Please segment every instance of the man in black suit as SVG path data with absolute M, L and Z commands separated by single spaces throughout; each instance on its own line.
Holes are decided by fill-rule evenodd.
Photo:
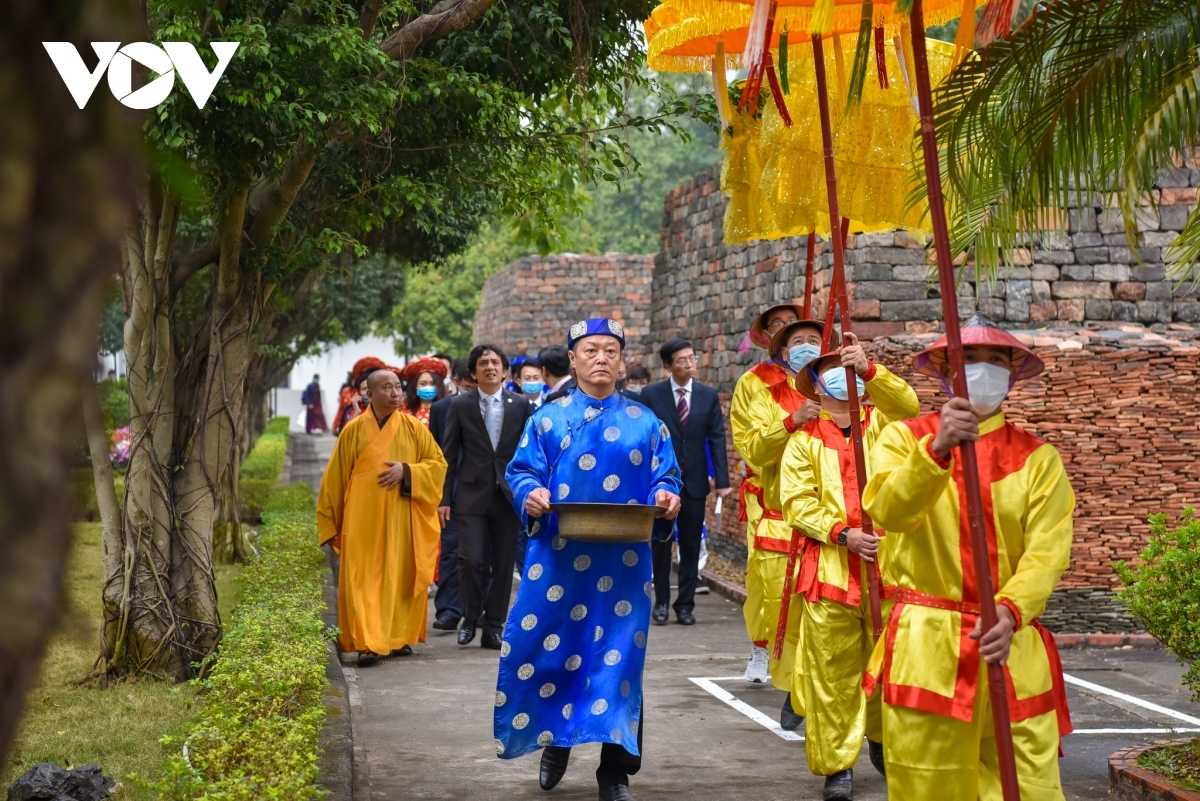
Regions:
M 514 562 L 521 523 L 513 508 L 511 491 L 505 479 L 505 471 L 516 450 L 531 408 L 527 398 L 503 389 L 508 363 L 506 355 L 495 345 L 481 344 L 471 350 L 467 366 L 478 387 L 454 398 L 449 407 L 442 446 L 448 467 L 439 515 L 444 522 L 453 514 L 459 524 L 459 571 L 464 607 L 464 618 L 458 634 L 459 645 L 472 643 L 478 626 L 483 628 L 481 646 L 499 650 L 512 587 Z
M 694 596 L 698 580 L 698 566 L 706 508 L 706 497 L 710 491 L 709 460 L 711 455 L 716 492 L 723 497 L 731 493 L 727 462 L 724 421 L 717 390 L 694 380 L 697 373 L 697 358 L 691 341 L 676 338 L 668 341 L 659 349 L 662 362 L 671 375 L 668 380 L 650 384 L 642 390 L 639 402 L 648 407 L 667 425 L 682 473 L 684 488 L 681 494 L 681 509 L 677 520 L 679 555 L 678 595 L 674 607 L 678 623 L 685 625 L 694 625 Z M 667 621 L 670 598 L 671 540 L 653 542 L 652 550 L 655 603 L 651 618 L 660 625 Z
M 542 349 L 537 356 L 544 382 L 549 388 L 543 396 L 543 404 L 555 401 L 563 397 L 578 384 L 570 375 L 571 369 L 567 349 L 560 345 L 551 345 Z
M 431 625 L 435 630 L 452 631 L 456 630 L 463 615 L 463 601 L 459 575 L 458 554 L 459 528 L 456 518 L 452 514 L 443 521 L 440 542 L 441 546 L 438 568 L 438 589 L 434 599 L 435 609 L 435 622 Z M 455 395 L 472 390 L 476 385 L 470 374 L 466 358 L 452 362 L 451 378 L 457 391 L 433 403 L 430 409 L 430 430 L 439 447 L 443 445 L 446 422 L 450 404 Z

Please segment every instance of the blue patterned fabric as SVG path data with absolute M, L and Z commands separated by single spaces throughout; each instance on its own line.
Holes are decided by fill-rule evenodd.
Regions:
M 557 536 L 557 516 L 552 513 L 532 521 L 524 575 L 506 624 L 499 666 L 494 719 L 495 747 L 500 758 L 516 758 L 548 745 L 569 747 L 584 742 L 615 742 L 635 755 L 642 698 L 641 684 L 653 592 L 650 543 L 607 544 L 567 540 Z M 530 419 L 506 475 L 518 513 L 527 524 L 525 501 L 534 489 L 549 488 L 553 502 L 653 503 L 658 490 L 680 493 L 679 471 L 665 425 L 649 410 L 617 393 L 599 401 L 575 389 L 562 399 L 543 406 Z

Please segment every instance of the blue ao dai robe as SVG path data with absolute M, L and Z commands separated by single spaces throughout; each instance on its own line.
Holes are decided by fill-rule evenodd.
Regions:
M 552 513 L 532 521 L 525 573 L 506 624 L 499 668 L 494 717 L 495 747 L 500 758 L 516 758 L 548 745 L 568 747 L 587 742 L 614 742 L 635 755 L 642 700 L 642 676 L 653 592 L 650 543 L 603 544 L 559 538 L 556 515 Z M 667 429 L 649 409 L 617 393 L 599 401 L 576 389 L 560 400 L 544 405 L 529 419 L 519 447 L 506 472 L 517 513 L 529 524 L 524 505 L 531 491 L 548 488 L 553 501 L 653 504 L 658 490 L 680 493 L 680 475 Z

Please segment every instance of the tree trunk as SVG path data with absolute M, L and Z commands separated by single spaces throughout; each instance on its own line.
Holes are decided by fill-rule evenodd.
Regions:
M 0 5 L 0 228 L 0 443 L 0 604 L 5 619 L 0 628 L 0 765 L 4 762 L 30 686 L 58 614 L 65 560 L 70 544 L 68 470 L 76 439 L 82 387 L 96 368 L 100 288 L 119 268 L 118 240 L 134 166 L 124 149 L 129 122 L 107 92 L 97 92 L 86 110 L 78 109 L 40 44 L 44 41 L 74 41 L 84 53 L 89 41 L 130 41 L 130 10 L 114 2 L 87 4 L 57 0 L 11 0 Z
M 82 394 L 83 416 L 92 465 L 96 498 L 102 529 L 102 566 L 106 574 L 120 568 L 123 518 L 120 502 L 116 495 L 113 471 L 110 458 L 110 443 L 94 380 L 88 379 L 83 382 Z

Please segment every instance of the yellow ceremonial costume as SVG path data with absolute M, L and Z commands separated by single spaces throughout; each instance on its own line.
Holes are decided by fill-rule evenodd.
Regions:
M 447 465 L 433 437 L 417 418 L 394 411 L 381 429 L 371 409 L 344 426 L 323 477 L 317 506 L 319 543 L 331 542 L 341 556 L 338 592 L 339 645 L 342 651 L 369 651 L 383 655 L 425 639 L 427 594 L 438 556 L 440 529 L 437 514 Z M 404 486 L 385 489 L 377 484 L 377 475 L 386 469 L 385 461 L 407 464 L 409 477 Z
M 846 526 L 859 527 L 862 521 L 852 443 L 825 410 L 818 419 L 803 426 L 789 441 L 781 463 L 780 488 L 786 526 L 797 528 L 807 538 L 795 592 L 805 596 L 800 639 L 802 650 L 796 655 L 792 692 L 803 699 L 807 715 L 805 747 L 809 768 L 814 774 L 828 776 L 853 767 L 860 754 L 864 732 L 871 741 L 883 742 L 878 702 L 869 704 L 860 684 L 873 646 L 865 561 L 836 542 L 836 533 Z M 908 383 L 883 367 L 873 364 L 863 378 L 874 407 L 860 409 L 868 478 L 871 474 L 871 447 L 882 431 L 895 420 L 915 417 L 920 411 L 919 399 Z M 882 574 L 885 556 L 882 544 L 877 559 Z
M 888 574 L 895 603 L 864 680 L 867 691 L 881 690 L 889 795 L 893 801 L 1001 799 L 1001 793 L 985 667 L 971 634 L 979 615 L 961 467 L 956 458 L 943 463 L 930 447 L 941 417 L 933 413 L 885 428 L 872 451 L 873 474 L 864 497 L 864 506 L 876 524 L 888 531 Z M 1057 758 L 1060 737 L 1071 731 L 1061 670 L 1053 639 L 1036 621 L 1069 561 L 1075 498 L 1056 448 L 1009 423 L 1000 412 L 981 422 L 976 447 L 996 602 L 1008 606 L 1017 622 L 1005 671 L 1020 791 L 1023 801 L 1063 800 Z
M 763 613 L 763 586 L 753 567 L 754 534 L 762 517 L 762 479 L 746 459 L 746 442 L 754 433 L 755 421 L 751 411 L 755 398 L 761 393 L 767 392 L 770 385 L 787 380 L 787 372 L 772 361 L 764 361 L 743 374 L 735 385 L 730 408 L 730 426 L 735 449 L 746 465 L 739 492 L 739 521 L 746 522 L 747 568 L 746 582 L 747 596 L 743 610 L 748 637 L 756 646 L 767 647 L 775 628 L 775 623 L 767 621 Z
M 798 428 L 791 417 L 807 400 L 795 388 L 793 380 L 789 378 L 765 388 L 749 399 L 741 413 L 744 418 L 744 429 L 740 438 L 735 435 L 735 444 L 746 465 L 755 472 L 757 483 L 747 494 L 752 496 L 760 517 L 747 532 L 747 540 L 754 542 L 747 563 L 747 606 L 743 607 L 749 630 L 753 610 L 749 606 L 751 596 L 759 599 L 760 623 L 771 655 L 768 665 L 774 687 L 790 692 L 800 634 L 801 603 L 796 599 L 790 604 L 782 658 L 778 661 L 773 656 L 791 539 L 791 527 L 785 523 L 781 505 L 779 480 L 780 464 L 790 437 Z M 800 695 L 793 695 L 792 708 L 799 715 L 805 714 Z

